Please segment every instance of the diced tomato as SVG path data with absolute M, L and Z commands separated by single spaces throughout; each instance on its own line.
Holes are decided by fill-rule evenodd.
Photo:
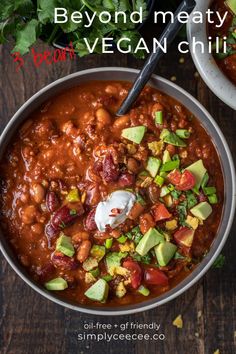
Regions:
M 144 279 L 146 284 L 149 285 L 156 285 L 167 286 L 169 282 L 168 278 L 165 274 L 165 273 L 160 270 L 156 268 L 149 268 L 145 270 L 144 275 Z
M 152 207 L 152 212 L 155 222 L 157 222 L 163 220 L 168 219 L 172 216 L 167 209 L 164 204 L 160 203 L 155 205 Z
M 194 230 L 187 227 L 181 227 L 176 233 L 175 231 L 174 237 L 175 241 L 180 245 L 191 248 L 189 247 L 193 246 L 192 245 L 195 231 Z
M 181 179 L 178 185 L 176 185 L 176 189 L 182 191 L 184 191 L 192 189 L 195 185 L 196 181 L 194 175 L 190 172 L 187 170 L 185 170 L 182 175 L 181 178 Z
M 173 184 L 174 185 L 176 185 L 180 183 L 181 177 L 181 172 L 178 170 L 176 169 L 174 170 L 168 174 L 167 179 L 168 177 L 169 182 Z
M 129 270 L 131 274 L 131 286 L 135 289 L 136 289 L 140 286 L 142 279 L 142 270 L 138 263 L 135 261 L 131 259 L 128 259 L 123 262 L 123 267 Z
M 143 212 L 144 210 L 144 206 L 137 202 L 136 202 L 132 208 L 128 216 L 130 218 L 128 219 L 134 220 L 138 218 Z
M 168 179 L 171 183 L 175 185 L 176 189 L 181 191 L 185 191 L 189 190 L 193 188 L 196 182 L 194 176 L 190 171 L 186 170 L 181 174 L 181 172 L 177 170 L 175 170 L 168 174 Z
M 155 226 L 155 222 L 151 214 L 150 213 L 146 213 L 140 216 L 140 229 L 143 234 L 144 234 L 151 228 Z

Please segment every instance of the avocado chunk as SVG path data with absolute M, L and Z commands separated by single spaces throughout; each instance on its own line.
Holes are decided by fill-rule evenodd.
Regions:
M 146 168 L 146 170 L 150 173 L 151 177 L 155 178 L 157 174 L 161 164 L 161 161 L 157 158 L 153 157 L 149 157 L 148 160 Z
M 155 250 L 156 257 L 160 266 L 166 266 L 174 256 L 177 250 L 177 246 L 169 242 L 163 242 L 156 246 L 155 246 L 154 250 Z
M 207 170 L 206 169 L 203 164 L 203 161 L 200 159 L 191 165 L 186 168 L 186 170 L 187 170 L 193 174 L 195 178 L 196 183 L 195 184 L 195 188 L 199 189 L 199 188 Z
M 85 296 L 94 301 L 105 302 L 106 302 L 108 295 L 109 290 L 109 286 L 107 282 L 103 279 L 100 279 L 95 283 L 85 292 Z
M 136 248 L 136 251 L 139 255 L 144 256 L 149 252 L 149 250 L 161 242 L 164 242 L 164 236 L 160 233 L 154 228 L 150 228 L 145 234 L 142 238 L 138 244 Z
M 212 213 L 212 209 L 211 205 L 207 202 L 201 202 L 191 209 L 190 210 L 193 215 L 202 220 L 206 220 L 210 215 Z
M 164 165 L 167 161 L 168 162 L 171 161 L 171 157 L 169 151 L 167 150 L 165 150 L 163 154 L 163 161 L 162 161 Z
M 120 266 L 121 264 L 121 260 L 126 257 L 127 257 L 127 252 L 111 252 L 106 255 L 106 262 L 107 270 L 109 274 L 114 275 L 115 268 Z
M 98 261 L 97 259 L 92 257 L 88 257 L 83 263 L 82 266 L 84 270 L 89 271 L 98 267 Z
M 137 127 L 133 127 L 127 128 L 122 130 L 122 137 L 133 142 L 137 144 L 140 144 L 142 140 L 147 129 L 145 126 L 135 126 Z
M 73 256 L 75 252 L 73 245 L 71 241 L 71 238 L 66 236 L 65 234 L 61 232 L 60 235 L 61 236 L 57 239 L 56 246 L 56 251 L 59 251 L 65 255 L 69 257 L 73 257 Z
M 68 286 L 67 281 L 60 277 L 53 279 L 44 284 L 46 289 L 52 291 L 57 291 L 64 290 L 69 287 Z
M 162 133 L 160 135 L 160 139 L 164 141 L 165 143 L 180 147 L 185 147 L 187 146 L 185 142 L 178 137 L 174 132 L 171 132 L 166 129 L 163 129 Z
M 93 245 L 90 251 L 90 255 L 94 258 L 97 259 L 98 262 L 102 260 L 102 259 L 105 255 L 106 251 L 105 250 L 105 246 L 97 245 Z
M 227 6 L 231 9 L 234 14 L 236 15 L 236 0 L 226 0 L 226 2 Z

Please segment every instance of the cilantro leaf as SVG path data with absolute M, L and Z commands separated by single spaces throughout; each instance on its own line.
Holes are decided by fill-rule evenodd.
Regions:
M 31 45 L 36 41 L 37 37 L 37 32 L 39 24 L 38 20 L 33 19 L 32 20 L 27 23 L 27 24 L 17 31 L 16 36 L 16 44 L 13 50 L 13 52 L 18 52 L 22 55 L 28 52 Z

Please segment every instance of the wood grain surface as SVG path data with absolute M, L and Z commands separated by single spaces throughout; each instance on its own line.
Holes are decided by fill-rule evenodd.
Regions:
M 236 354 L 236 340 L 235 336 L 236 326 L 236 284 L 235 269 L 236 247 L 236 226 L 235 222 L 223 252 L 226 257 L 226 265 L 221 269 L 211 269 L 195 286 L 173 301 L 165 305 L 150 311 L 130 316 L 116 317 L 89 316 L 71 311 L 48 301 L 28 287 L 15 273 L 1 255 L 0 280 L 1 284 L 0 297 L 1 306 L 0 311 L 0 353 L 19 354 L 83 353 L 140 354 L 146 353 L 169 354 L 213 354 L 215 350 L 219 348 L 221 354 Z M 94 55 L 81 59 L 59 63 L 49 66 L 43 65 L 37 70 L 27 55 L 24 71 L 15 73 L 15 65 L 10 55 L 10 46 L 0 47 L 0 126 L 1 130 L 20 106 L 31 96 L 41 88 L 55 80 L 68 74 L 88 68 L 104 66 L 119 66 L 135 68 L 140 68 L 143 62 L 132 57 L 119 54 L 98 56 Z M 206 107 L 220 126 L 227 140 L 236 161 L 236 114 L 211 93 L 202 80 L 193 76 L 196 70 L 190 56 L 184 56 L 185 62 L 180 65 L 175 42 L 169 52 L 160 63 L 156 72 L 164 77 L 169 78 L 176 75 L 176 83 L 188 91 Z M 104 341 L 98 342 L 91 340 L 78 341 L 77 337 L 79 333 L 90 333 L 84 329 L 84 325 L 91 322 L 109 323 L 113 325 L 129 322 L 150 323 L 155 322 L 161 325 L 160 332 L 165 334 L 166 339 L 162 341 L 112 341 L 108 343 Z M 184 323 L 183 329 L 178 329 L 172 325 L 172 321 L 178 314 L 182 314 Z M 35 48 L 38 52 L 48 49 L 45 44 L 39 43 Z M 141 330 L 136 333 L 151 333 L 151 331 Z M 103 333 L 103 330 L 94 330 L 93 333 Z

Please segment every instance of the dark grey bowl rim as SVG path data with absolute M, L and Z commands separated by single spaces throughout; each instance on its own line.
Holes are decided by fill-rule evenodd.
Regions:
M 93 307 L 89 306 L 77 305 L 49 292 L 30 278 L 25 269 L 21 266 L 2 232 L 0 230 L 0 248 L 2 253 L 15 272 L 33 289 L 48 299 L 67 308 L 89 314 L 98 315 L 123 315 L 132 314 L 152 309 L 174 299 L 195 284 L 206 272 L 210 268 L 221 251 L 226 241 L 233 221 L 236 202 L 235 173 L 233 161 L 228 145 L 216 122 L 199 102 L 192 96 L 180 87 L 169 81 L 154 74 L 149 84 L 170 95 L 169 91 L 173 91 L 172 96 L 178 100 L 183 104 L 194 114 L 195 110 L 199 112 L 198 118 L 213 138 L 213 142 L 219 144 L 218 150 L 224 174 L 225 188 L 225 203 L 220 228 L 208 254 L 192 273 L 171 290 L 158 297 L 137 304 L 117 307 L 109 307 L 105 308 L 97 306 Z M 132 81 L 139 71 L 134 69 L 111 67 L 104 67 L 81 71 L 67 76 L 53 82 L 40 90 L 24 103 L 11 119 L 4 130 L 0 138 L 0 159 L 15 130 L 27 117 L 29 113 L 33 111 L 46 100 L 69 87 L 75 86 L 79 84 L 78 79 L 82 81 L 101 80 L 123 80 Z M 192 104 L 192 109 L 188 108 Z

